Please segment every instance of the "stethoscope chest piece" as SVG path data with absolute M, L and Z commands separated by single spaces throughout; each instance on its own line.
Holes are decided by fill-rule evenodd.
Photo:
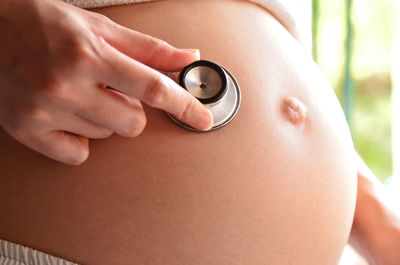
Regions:
M 201 60 L 193 63 L 185 67 L 181 72 L 179 76 L 179 84 L 202 103 L 208 106 L 213 116 L 213 127 L 209 130 L 215 130 L 224 126 L 231 121 L 236 114 L 239 108 L 241 100 L 241 94 L 239 85 L 231 73 L 223 67 L 209 61 Z M 189 126 L 181 122 L 170 114 L 168 114 L 170 118 L 180 126 L 193 131 L 200 131 Z

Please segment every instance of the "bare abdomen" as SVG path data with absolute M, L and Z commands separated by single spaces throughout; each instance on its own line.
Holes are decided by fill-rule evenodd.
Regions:
M 225 127 L 212 133 L 193 133 L 176 126 L 162 111 L 146 108 L 149 123 L 142 135 L 133 139 L 117 137 L 92 142 L 90 159 L 80 167 L 65 166 L 45 158 L 19 145 L 4 133 L 0 131 L 0 238 L 19 243 L 84 264 L 124 265 L 137 264 L 165 265 L 186 264 L 232 265 L 265 264 L 284 265 L 337 264 L 351 228 L 356 192 L 356 169 L 352 162 L 352 143 L 341 109 L 330 87 L 304 51 L 275 19 L 258 6 L 242 1 L 177 0 L 116 7 L 99 10 L 121 24 L 163 39 L 178 47 L 201 49 L 202 58 L 218 62 L 234 74 L 242 89 L 242 105 L 235 119 Z

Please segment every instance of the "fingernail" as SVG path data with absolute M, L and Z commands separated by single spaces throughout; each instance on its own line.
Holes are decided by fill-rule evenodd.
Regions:
M 210 111 L 208 110 L 206 111 L 209 113 L 204 113 L 200 115 L 200 116 L 195 123 L 196 127 L 201 130 L 206 130 L 204 131 L 211 129 L 213 125 L 213 117 Z
M 185 51 L 194 55 L 198 61 L 200 58 L 200 50 L 198 49 L 182 49 Z

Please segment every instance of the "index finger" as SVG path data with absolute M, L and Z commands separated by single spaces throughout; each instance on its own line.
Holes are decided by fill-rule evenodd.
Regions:
M 103 57 L 106 61 L 107 68 L 101 76 L 101 81 L 110 86 L 125 94 L 136 98 L 150 106 L 167 111 L 179 120 L 197 129 L 204 130 L 209 130 L 212 126 L 212 115 L 210 111 L 194 97 L 188 92 L 168 77 L 153 69 L 125 55 L 109 45 L 103 53 Z

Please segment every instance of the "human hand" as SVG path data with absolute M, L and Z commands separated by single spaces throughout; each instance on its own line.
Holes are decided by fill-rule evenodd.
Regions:
M 398 216 L 382 205 L 377 205 L 378 198 L 370 198 L 365 200 L 369 200 L 371 204 L 370 210 L 361 210 L 362 207 L 357 206 L 356 216 L 361 215 L 359 212 L 364 211 L 365 217 L 369 216 L 370 218 L 363 221 L 355 219 L 350 239 L 351 246 L 356 249 L 359 254 L 365 258 L 369 265 L 400 265 L 400 220 Z
M 386 188 L 382 185 L 357 154 L 358 168 L 358 188 L 356 209 L 351 233 L 350 242 L 354 249 L 367 260 L 370 265 L 400 265 L 400 217 L 393 209 L 390 198 L 387 194 Z
M 141 133 L 146 123 L 146 119 L 141 102 L 168 112 L 189 125 L 198 129 L 205 130 L 211 127 L 212 117 L 208 109 L 172 80 L 158 71 L 175 72 L 199 58 L 198 51 L 177 49 L 160 40 L 123 27 L 96 13 L 74 7 L 61 1 L 47 0 L 33 0 L 17 1 L 8 0 L 0 2 L 0 31 L 2 35 L 0 59 L 0 124 L 3 129 L 19 142 L 53 159 L 69 164 L 80 164 L 86 160 L 89 153 L 88 138 L 106 138 L 114 132 L 123 136 L 134 137 Z M 114 89 L 106 89 L 107 85 Z

